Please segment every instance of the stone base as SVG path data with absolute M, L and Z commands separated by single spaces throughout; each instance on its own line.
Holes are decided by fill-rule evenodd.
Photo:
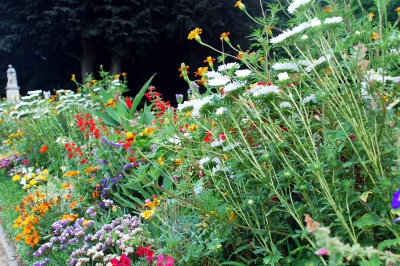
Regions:
M 7 100 L 11 100 L 20 101 L 19 92 L 19 88 L 6 88 L 6 94 Z

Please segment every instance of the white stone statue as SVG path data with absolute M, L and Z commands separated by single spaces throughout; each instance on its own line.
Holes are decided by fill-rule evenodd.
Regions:
M 7 82 L 6 91 L 7 99 L 10 100 L 14 100 L 18 101 L 20 100 L 19 95 L 19 89 L 20 89 L 17 83 L 16 71 L 15 70 L 12 66 L 13 65 L 9 65 L 7 71 L 7 77 L 8 81 Z
M 17 80 L 16 73 L 15 69 L 11 66 L 13 65 L 9 65 L 8 68 L 7 73 L 7 77 L 8 81 L 7 84 L 7 88 L 19 88 L 17 84 Z

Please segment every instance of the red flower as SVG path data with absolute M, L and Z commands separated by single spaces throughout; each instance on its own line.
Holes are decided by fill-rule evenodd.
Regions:
M 47 151 L 47 145 L 43 145 L 39 151 L 39 152 L 43 153 Z
M 152 264 L 152 258 L 154 254 L 154 251 L 149 248 L 151 246 L 149 245 L 145 246 L 147 247 L 140 246 L 138 247 L 138 251 L 134 253 L 141 255 L 139 256 L 144 257 L 146 257 L 146 260 L 150 263 L 148 264 Z
M 207 131 L 207 136 L 204 138 L 203 139 L 204 141 L 209 142 L 212 140 L 209 138 L 213 136 L 211 132 L 208 130 Z
M 126 98 L 126 103 L 129 108 L 133 107 L 132 106 L 132 102 L 128 96 Z

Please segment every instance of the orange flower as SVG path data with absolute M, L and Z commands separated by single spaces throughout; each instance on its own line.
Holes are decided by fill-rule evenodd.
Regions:
M 332 6 L 327 6 L 324 8 L 324 12 L 331 12 L 332 10 Z
M 221 34 L 220 39 L 222 40 L 229 41 L 228 34 L 229 36 L 230 32 L 225 32 Z
M 189 41 L 190 40 L 195 39 L 198 41 L 202 40 L 201 39 L 199 35 L 202 33 L 202 29 L 198 28 L 196 28 L 190 32 L 188 36 Z
M 69 207 L 70 205 L 70 208 L 74 208 L 75 206 L 78 202 L 76 201 L 72 201 L 74 202 L 70 203 Z
M 235 7 L 239 7 L 239 9 L 244 10 L 245 9 L 245 5 L 243 4 L 241 0 L 237 1 L 237 3 L 233 6 Z
M 68 219 L 68 218 L 72 221 L 74 221 L 77 217 L 78 219 L 78 214 L 68 214 L 64 215 L 61 219 L 62 220 Z
M 22 238 L 22 233 L 21 233 L 17 235 L 15 239 L 15 241 L 20 241 Z
M 23 231 L 23 235 L 26 235 L 30 233 L 35 227 L 30 224 L 29 224 L 25 226 Z
M 400 7 L 399 7 L 395 9 L 395 13 L 396 12 L 400 13 Z
M 104 105 L 107 107 L 109 106 L 113 106 L 116 104 L 114 103 L 118 101 L 118 99 L 116 98 L 112 99 L 110 99 L 106 102 L 108 103 Z
M 376 40 L 380 38 L 379 34 L 377 32 L 373 32 L 372 37 L 375 41 Z
M 206 60 L 202 61 L 205 63 L 209 63 L 209 64 L 214 62 L 216 59 L 210 56 L 208 56 Z
M 183 72 L 182 67 L 181 67 L 177 70 L 181 73 L 179 77 L 182 77 L 183 76 Z M 188 73 L 189 66 L 186 65 L 185 67 L 185 71 L 187 72 L 188 75 L 189 71 Z
M 195 76 L 202 76 L 208 71 L 208 67 L 200 67 L 196 73 L 195 71 Z
M 70 183 L 62 184 L 62 189 L 67 188 L 71 186 L 72 183 L 73 185 L 73 182 L 68 182 Z
M 73 74 L 71 76 L 71 81 L 75 81 L 75 76 L 77 75 Z
M 37 236 L 37 231 L 34 231 L 32 235 L 26 235 L 25 238 L 25 243 L 31 245 L 32 247 L 40 241 L 38 240 L 42 237 L 38 235 Z
M 39 151 L 39 152 L 43 153 L 47 151 L 47 145 L 43 145 Z

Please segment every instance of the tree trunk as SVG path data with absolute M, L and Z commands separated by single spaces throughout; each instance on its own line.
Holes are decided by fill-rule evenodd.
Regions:
M 88 78 L 88 75 L 94 73 L 94 65 L 96 57 L 96 52 L 94 42 L 93 40 L 82 38 L 81 43 L 82 48 L 81 65 L 81 71 L 82 83 L 85 83 L 87 78 Z
M 110 73 L 114 75 L 119 74 L 121 74 L 122 70 L 122 67 L 123 57 L 117 54 L 113 53 L 111 57 L 110 69 Z

